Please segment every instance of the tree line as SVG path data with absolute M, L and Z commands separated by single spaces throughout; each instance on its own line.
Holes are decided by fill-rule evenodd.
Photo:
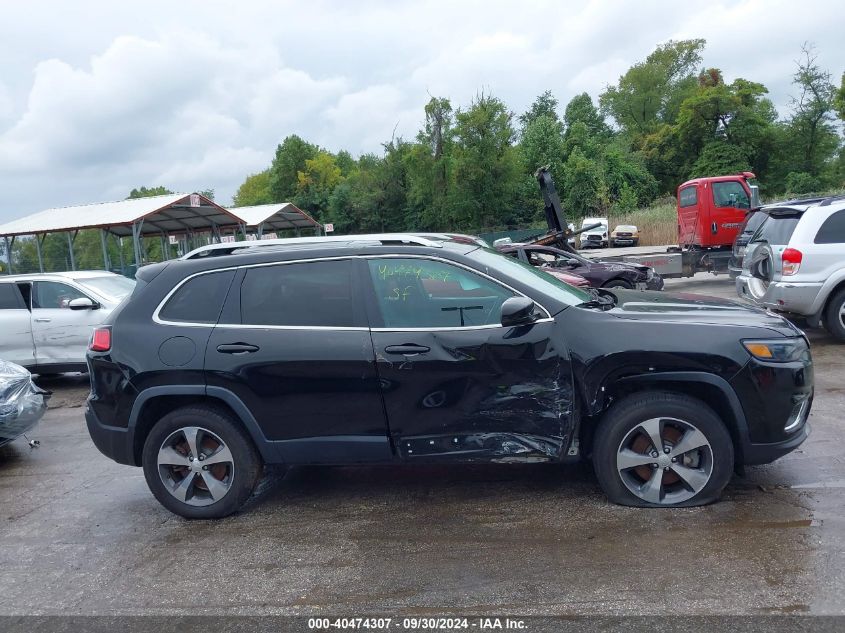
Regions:
M 763 84 L 739 77 L 728 83 L 719 69 L 703 67 L 704 39 L 692 39 L 661 44 L 643 61 L 635 64 L 594 101 L 587 92 L 576 96 L 561 110 L 552 90 L 539 95 L 526 112 L 516 116 L 500 98 L 486 92 L 478 93 L 468 107 L 455 107 L 447 97 L 432 97 L 425 107 L 422 127 L 413 139 L 392 138 L 384 143 L 381 154 L 366 153 L 356 158 L 345 149 L 334 153 L 294 134 L 283 138 L 268 169 L 247 177 L 234 196 L 235 207 L 289 201 L 341 232 L 398 231 L 479 231 L 538 224 L 542 206 L 534 174 L 538 166 L 549 165 L 566 208 L 574 217 L 628 211 L 650 204 L 658 195 L 671 194 L 680 183 L 692 177 L 754 171 L 764 195 L 803 194 L 841 187 L 845 178 L 845 163 L 839 119 L 845 119 L 845 73 L 837 90 L 828 71 L 820 67 L 813 46 L 804 44 L 792 74 L 794 93 L 787 116 L 780 118 Z

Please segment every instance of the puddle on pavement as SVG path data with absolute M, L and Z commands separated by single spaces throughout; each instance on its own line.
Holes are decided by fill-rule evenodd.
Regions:
M 803 519 L 801 520 L 779 521 L 766 521 L 739 523 L 732 524 L 743 527 L 754 528 L 792 528 L 815 527 L 820 527 L 823 522 L 813 519 Z
M 837 480 L 839 481 L 816 482 L 804 484 L 799 484 L 788 486 L 792 489 L 816 489 L 821 488 L 826 489 L 841 488 L 845 488 L 845 480 Z

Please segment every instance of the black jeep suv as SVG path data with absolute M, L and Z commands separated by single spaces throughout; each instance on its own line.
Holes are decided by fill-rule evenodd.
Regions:
M 423 461 L 557 462 L 591 457 L 600 484 L 612 502 L 638 506 L 691 506 L 717 500 L 735 465 L 766 463 L 796 448 L 808 436 L 807 418 L 813 395 L 813 372 L 808 344 L 801 332 L 781 317 L 716 298 L 620 289 L 582 292 L 522 262 L 477 245 L 407 236 L 383 235 L 210 248 L 198 257 L 140 268 L 134 292 L 93 335 L 88 358 L 92 386 L 86 412 L 89 431 L 99 450 L 120 463 L 142 466 L 151 491 L 166 508 L 187 518 L 223 517 L 238 509 L 251 494 L 265 464 L 366 464 Z

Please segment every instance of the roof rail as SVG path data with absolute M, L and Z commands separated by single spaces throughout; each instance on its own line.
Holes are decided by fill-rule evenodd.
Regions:
M 405 233 L 385 233 L 383 234 L 349 235 L 339 236 L 321 236 L 273 239 L 220 243 L 212 244 L 195 249 L 182 256 L 183 260 L 232 254 L 238 251 L 271 246 L 282 246 L 306 244 L 337 243 L 368 243 L 384 245 L 403 245 L 442 248 L 442 243 L 436 240 Z
M 838 195 L 831 196 L 824 199 L 818 206 L 830 206 L 834 202 L 845 199 L 845 194 L 836 194 Z

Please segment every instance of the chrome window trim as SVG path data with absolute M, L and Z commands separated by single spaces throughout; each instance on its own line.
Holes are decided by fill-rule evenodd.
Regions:
M 171 297 L 189 280 L 202 275 L 235 270 L 302 263 L 325 261 L 396 258 L 403 259 L 427 259 L 460 267 L 486 278 L 522 297 L 531 298 L 509 285 L 485 273 L 464 264 L 440 257 L 429 255 L 407 254 L 373 254 L 371 255 L 352 255 L 310 258 L 276 262 L 266 262 L 262 263 L 211 269 L 191 274 L 171 289 L 158 305 L 152 316 L 154 322 L 161 325 L 189 327 L 222 327 L 236 329 L 314 330 L 315 331 L 363 331 L 386 332 L 425 332 L 478 330 L 506 327 L 499 324 L 491 324 L 468 326 L 403 328 L 386 328 L 327 326 L 300 326 L 220 323 L 201 323 L 181 321 L 169 321 L 161 318 L 160 313 Z M 535 305 L 546 315 L 533 323 L 554 322 L 549 311 L 541 304 L 535 301 Z

